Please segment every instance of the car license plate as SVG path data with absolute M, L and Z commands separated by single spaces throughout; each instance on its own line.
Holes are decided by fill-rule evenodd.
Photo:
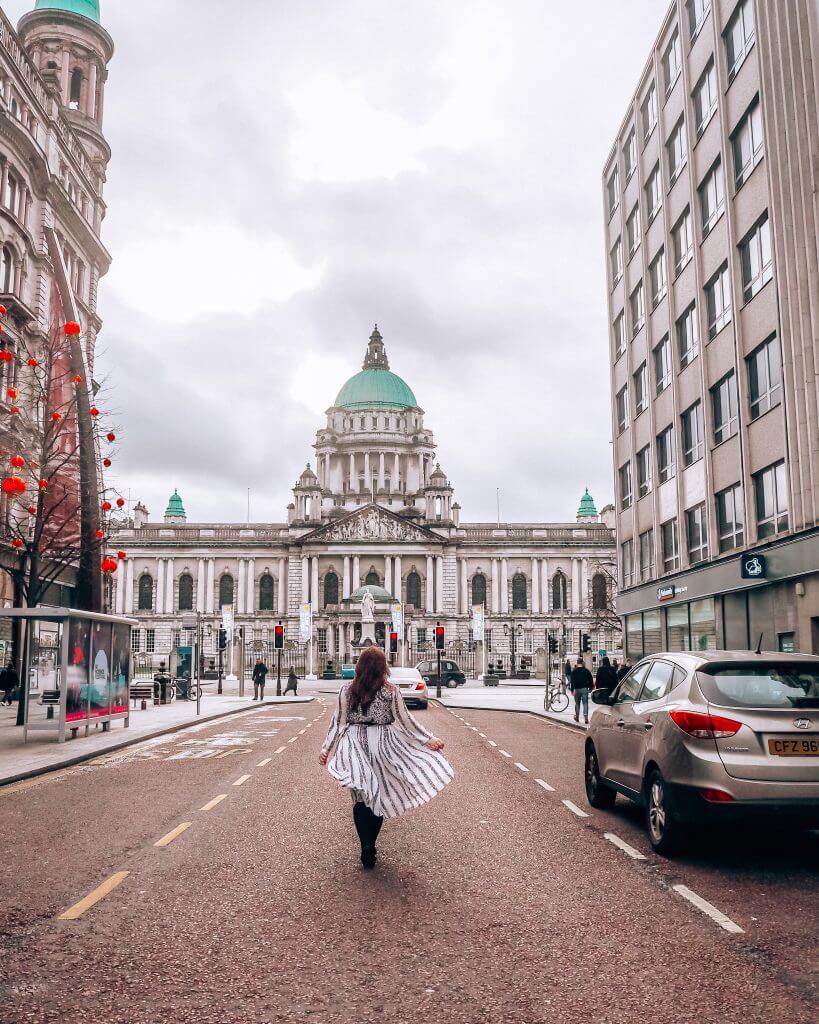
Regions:
M 818 735 L 779 737 L 768 737 L 768 744 L 769 753 L 775 756 L 796 757 L 819 757 L 819 733 Z

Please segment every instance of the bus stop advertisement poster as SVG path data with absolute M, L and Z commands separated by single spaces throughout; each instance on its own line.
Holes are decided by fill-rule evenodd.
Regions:
M 68 661 L 66 722 L 73 722 L 127 713 L 130 646 L 130 626 L 71 619 L 69 623 L 69 657 Z

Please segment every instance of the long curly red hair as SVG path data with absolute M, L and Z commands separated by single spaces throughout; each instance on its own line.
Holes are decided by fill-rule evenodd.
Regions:
M 347 692 L 348 706 L 350 710 L 355 710 L 360 707 L 362 711 L 366 711 L 380 688 L 387 682 L 390 670 L 383 650 L 377 646 L 371 646 L 363 651 L 357 662 L 355 678 L 350 685 Z

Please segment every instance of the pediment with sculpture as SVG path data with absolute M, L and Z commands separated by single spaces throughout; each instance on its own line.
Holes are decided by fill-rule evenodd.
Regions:
M 327 543 L 382 542 L 387 543 L 442 543 L 445 539 L 434 532 L 409 521 L 379 506 L 369 505 L 325 526 L 319 528 L 299 538 L 301 544 L 318 542 Z

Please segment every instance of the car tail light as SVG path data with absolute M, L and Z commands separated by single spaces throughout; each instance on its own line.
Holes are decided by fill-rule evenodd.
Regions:
M 426 686 L 426 682 L 419 682 L 418 684 L 417 682 L 415 689 L 418 690 L 424 690 Z
M 723 717 L 701 712 L 678 710 L 670 711 L 670 717 L 678 727 L 687 734 L 696 738 L 727 738 L 735 735 L 742 726 L 742 723 Z
M 700 790 L 700 792 L 704 799 L 709 802 L 716 803 L 722 803 L 733 802 L 733 797 L 725 791 L 709 788 L 704 788 Z

